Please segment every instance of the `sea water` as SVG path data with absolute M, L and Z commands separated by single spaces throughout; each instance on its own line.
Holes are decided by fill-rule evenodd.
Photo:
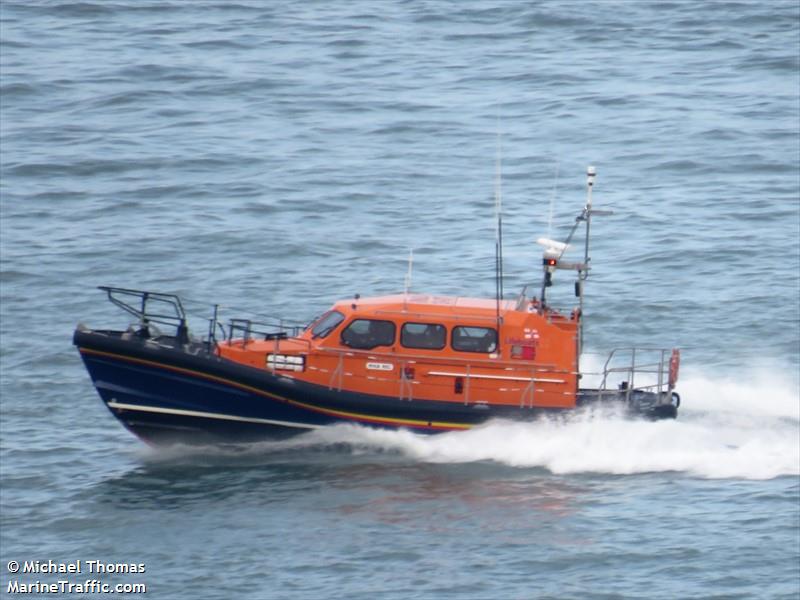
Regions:
M 800 592 L 800 307 L 800 9 L 796 2 L 486 2 L 26 1 L 5 0 L 0 6 L 0 367 L 0 594 L 11 596 L 10 582 L 145 584 L 148 596 L 165 598 L 796 598 Z M 129 321 L 94 288 L 108 284 L 184 295 L 200 334 L 212 305 L 307 322 L 337 299 L 402 291 L 413 248 L 412 291 L 492 297 L 494 293 L 494 198 L 497 154 L 501 156 L 506 296 L 541 280 L 539 236 L 563 239 L 585 200 L 585 166 L 597 166 L 594 206 L 614 214 L 592 221 L 592 274 L 586 283 L 586 365 L 597 367 L 611 348 L 635 344 L 682 349 L 680 418 L 665 423 L 630 422 L 613 413 L 590 411 L 559 421 L 489 423 L 472 431 L 429 436 L 342 426 L 281 442 L 207 448 L 149 449 L 124 430 L 101 404 L 70 340 L 74 325 L 125 327 Z M 81 575 L 23 572 L 26 562 L 81 564 Z M 568 273 L 558 272 L 552 300 L 572 304 Z M 87 564 L 144 565 L 146 570 L 89 572 Z

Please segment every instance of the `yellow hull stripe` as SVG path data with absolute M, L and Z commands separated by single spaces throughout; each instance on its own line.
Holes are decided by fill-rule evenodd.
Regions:
M 103 356 L 171 371 L 213 381 L 248 391 L 255 394 L 281 401 L 300 408 L 332 416 L 376 424 L 386 424 L 400 427 L 405 426 L 429 429 L 454 430 L 466 430 L 472 428 L 470 424 L 404 419 L 376 416 L 325 408 L 291 399 L 228 379 L 185 368 L 166 365 L 157 362 L 109 352 L 79 347 L 79 352 L 92 355 Z

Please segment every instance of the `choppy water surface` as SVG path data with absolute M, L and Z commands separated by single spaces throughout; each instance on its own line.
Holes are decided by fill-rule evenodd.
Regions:
M 796 2 L 379 2 L 5 2 L 0 5 L 0 192 L 2 356 L 0 584 L 6 593 L 8 560 L 90 560 L 145 563 L 148 595 L 167 598 L 678 598 L 796 598 L 800 590 L 800 412 L 798 400 L 800 261 L 800 10 Z M 594 353 L 635 342 L 683 349 L 682 414 L 678 422 L 631 423 L 610 414 L 584 414 L 568 422 L 494 423 L 470 432 L 427 437 L 346 427 L 246 448 L 148 450 L 121 428 L 100 404 L 70 342 L 74 324 L 125 325 L 93 286 L 106 284 L 174 291 L 193 299 L 306 321 L 337 298 L 401 290 L 409 247 L 414 249 L 414 290 L 489 296 L 494 291 L 492 201 L 497 131 L 502 144 L 507 291 L 538 279 L 536 237 L 563 235 L 582 204 L 585 166 L 598 166 L 595 205 L 615 213 L 596 222 L 587 314 L 589 347 Z

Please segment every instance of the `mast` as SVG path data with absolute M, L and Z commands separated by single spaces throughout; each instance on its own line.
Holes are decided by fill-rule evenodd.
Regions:
M 612 211 L 597 211 L 592 208 L 592 192 L 596 174 L 595 166 L 587 166 L 587 197 L 585 206 L 576 219 L 564 243 L 547 238 L 540 238 L 536 242 L 544 247 L 543 260 L 544 273 L 541 290 L 540 314 L 545 314 L 546 308 L 546 288 L 552 286 L 552 276 L 557 269 L 571 269 L 577 271 L 577 278 L 575 282 L 575 295 L 579 298 L 578 317 L 578 324 L 579 332 L 577 342 L 579 356 L 583 347 L 583 282 L 588 278 L 590 269 L 590 245 L 591 219 L 592 215 L 610 215 Z M 581 223 L 585 223 L 584 257 L 583 262 L 567 262 L 562 259 Z
M 572 317 L 576 322 L 577 329 L 575 341 L 576 347 L 575 368 L 576 372 L 580 372 L 580 358 L 584 344 L 584 323 L 583 310 L 584 306 L 583 293 L 584 283 L 588 278 L 590 270 L 590 245 L 591 219 L 593 215 L 611 215 L 613 211 L 595 210 L 592 206 L 592 193 L 597 171 L 594 166 L 587 166 L 587 192 L 586 203 L 580 214 L 576 218 L 564 242 L 553 240 L 549 238 L 539 238 L 536 242 L 544 248 L 542 262 L 544 271 L 542 280 L 540 301 L 537 313 L 549 319 L 549 309 L 546 304 L 546 289 L 552 285 L 552 277 L 557 269 L 569 269 L 577 272 L 577 277 L 574 283 L 575 287 L 575 294 L 578 298 L 579 305 L 575 310 Z M 570 262 L 562 260 L 564 254 L 570 246 L 573 238 L 582 223 L 585 224 L 584 255 L 582 262 Z
M 496 158 L 495 195 L 496 237 L 495 252 L 496 256 L 495 267 L 496 301 L 497 352 L 500 353 L 500 328 L 502 323 L 501 310 L 501 302 L 504 292 L 503 287 L 503 252 L 502 229 L 502 190 L 501 186 L 502 176 L 501 161 L 502 157 L 500 132 L 498 127 Z
M 576 294 L 579 299 L 579 308 L 578 325 L 579 329 L 578 350 L 578 358 L 582 352 L 584 337 L 583 306 L 583 282 L 589 277 L 589 266 L 590 258 L 589 253 L 591 220 L 592 212 L 592 192 L 596 174 L 596 170 L 594 166 L 587 166 L 587 198 L 584 210 L 584 216 L 586 225 L 585 236 L 584 259 L 582 268 L 578 272 L 578 279 L 576 282 Z

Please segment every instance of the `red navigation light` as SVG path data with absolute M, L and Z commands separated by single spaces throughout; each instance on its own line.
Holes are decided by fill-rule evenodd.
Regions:
M 545 266 L 556 266 L 557 264 L 557 259 L 553 258 L 544 258 L 543 261 Z

